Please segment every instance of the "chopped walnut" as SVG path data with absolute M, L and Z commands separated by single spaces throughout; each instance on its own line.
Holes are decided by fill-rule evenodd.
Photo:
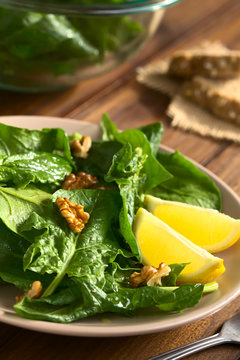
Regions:
M 141 269 L 141 273 L 135 272 L 130 276 L 129 280 L 132 287 L 138 287 L 140 284 L 145 283 L 149 286 L 161 285 L 161 279 L 169 274 L 171 270 L 169 266 L 164 263 L 161 263 L 158 268 L 157 268 L 153 266 L 145 266 Z
M 76 175 L 72 173 L 68 175 L 66 175 L 64 180 L 62 184 L 62 188 L 66 190 L 79 189 L 85 189 L 94 187 L 98 182 L 97 178 L 88 174 L 84 172 L 78 172 L 77 175 Z
M 41 282 L 39 281 L 34 281 L 28 291 L 24 293 L 24 294 L 20 296 L 16 296 L 16 301 L 18 302 L 22 300 L 25 296 L 27 296 L 31 299 L 37 299 L 41 297 L 43 288 Z
M 90 149 L 92 145 L 92 140 L 90 136 L 84 136 L 79 140 L 80 139 L 75 139 L 71 142 L 70 146 L 74 157 L 87 158 L 88 154 L 88 152 Z
M 70 201 L 66 198 L 64 198 L 60 197 L 56 199 L 56 204 L 60 210 L 61 214 L 66 220 L 71 230 L 75 232 L 81 232 L 90 218 L 90 215 L 86 212 L 84 212 L 84 208 L 83 206 L 79 204 L 75 204 L 74 202 Z
M 165 263 L 161 263 L 157 269 L 157 272 L 152 276 L 150 278 L 147 282 L 147 285 L 150 286 L 160 285 L 162 284 L 161 279 L 166 276 L 168 276 L 171 270 L 171 268 L 167 265 Z

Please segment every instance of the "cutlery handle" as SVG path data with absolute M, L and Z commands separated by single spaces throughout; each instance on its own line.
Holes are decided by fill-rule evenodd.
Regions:
M 148 359 L 149 360 L 177 360 L 194 353 L 202 350 L 216 345 L 219 344 L 228 342 L 227 338 L 222 337 L 219 333 L 209 337 L 181 347 L 172 350 Z

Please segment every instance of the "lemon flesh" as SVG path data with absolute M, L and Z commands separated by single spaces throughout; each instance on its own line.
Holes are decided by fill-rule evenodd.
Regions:
M 178 278 L 179 283 L 203 283 L 203 284 L 214 281 L 219 276 L 223 273 L 225 269 L 223 264 L 223 260 L 214 256 L 205 250 L 199 247 L 183 236 L 171 228 L 166 224 L 144 209 L 140 208 L 137 213 L 134 222 L 133 231 L 139 246 L 141 252 L 143 264 L 158 267 L 161 262 L 168 264 L 179 263 L 189 263 L 182 272 Z
M 153 196 L 145 195 L 144 205 L 147 210 L 167 224 L 172 228 L 199 246 L 210 252 L 217 252 L 226 249 L 234 244 L 240 237 L 240 220 L 234 219 L 227 215 L 221 213 L 216 210 L 201 208 L 201 207 L 189 205 L 184 203 L 162 200 Z

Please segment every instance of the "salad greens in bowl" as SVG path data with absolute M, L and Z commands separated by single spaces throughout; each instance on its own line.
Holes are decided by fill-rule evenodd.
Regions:
M 109 313 L 115 313 L 126 316 L 133 316 L 141 309 L 152 310 L 156 316 L 165 313 L 171 314 L 196 305 L 204 293 L 209 291 L 209 287 L 199 283 L 179 285 L 177 281 L 179 274 L 188 264 L 179 263 L 169 264 L 170 273 L 162 278 L 161 285 L 132 287 L 130 279 L 132 274 L 141 270 L 142 266 L 139 248 L 132 230 L 132 226 L 137 209 L 143 205 L 143 194 L 150 194 L 168 200 L 178 201 L 207 208 L 221 210 L 221 193 L 212 180 L 178 152 L 170 153 L 157 152 L 162 135 L 162 124 L 156 123 L 136 129 L 131 129 L 120 132 L 108 117 L 104 114 L 101 125 L 103 131 L 102 140 L 94 140 L 85 153 L 80 147 L 78 154 L 72 146 L 76 139 L 80 145 L 85 145 L 87 134 L 78 134 L 68 135 L 60 128 L 45 128 L 41 130 L 30 130 L 0 123 L 0 155 L 1 159 L 0 174 L 0 277 L 3 287 L 9 284 L 15 285 L 19 290 L 18 302 L 13 307 L 20 316 L 30 319 L 64 323 L 68 323 L 94 315 Z M 71 185 L 75 182 L 74 174 L 85 174 L 81 188 Z M 31 296 L 32 286 L 37 283 L 41 288 L 38 296 Z M 75 219 L 85 224 L 80 231 L 75 231 Z M 63 201 L 64 207 L 58 206 L 58 201 Z M 84 222 L 84 215 L 88 214 L 88 220 Z M 70 207 L 74 212 L 69 215 Z
M 71 86 L 83 80 L 97 76 L 118 66 L 135 53 L 155 31 L 162 18 L 165 8 L 178 0 L 139 1 L 122 3 L 114 0 L 109 0 L 103 3 L 96 1 L 87 0 L 83 2 L 70 2 L 58 1 L 48 2 L 0 0 L 0 87 L 7 89 L 20 91 L 35 92 L 58 90 Z

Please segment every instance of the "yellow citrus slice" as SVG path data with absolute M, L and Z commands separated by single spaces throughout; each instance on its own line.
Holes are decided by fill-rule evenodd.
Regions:
M 151 196 L 145 195 L 144 205 L 148 211 L 167 224 L 176 231 L 192 241 L 197 245 L 212 253 L 224 250 L 233 245 L 240 237 L 240 220 L 234 219 L 229 216 L 219 212 L 217 210 L 207 209 L 178 202 L 167 201 Z
M 142 255 L 142 261 L 144 265 L 150 265 L 158 267 L 161 262 L 168 264 L 179 263 L 189 263 L 180 275 L 178 279 L 180 283 L 195 283 L 199 282 L 204 284 L 213 281 L 223 273 L 225 269 L 223 264 L 223 260 L 214 256 L 205 250 L 199 247 L 173 229 L 146 210 L 141 207 L 137 212 L 134 222 L 133 230 Z

